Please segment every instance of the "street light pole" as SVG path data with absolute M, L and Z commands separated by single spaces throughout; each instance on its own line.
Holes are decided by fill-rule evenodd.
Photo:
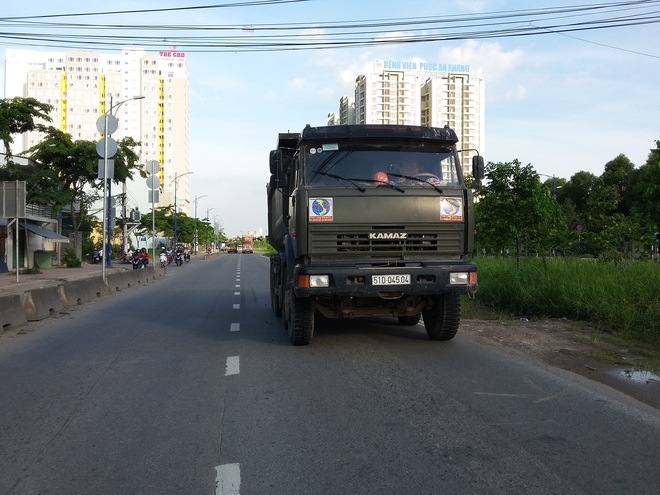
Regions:
M 208 255 L 208 229 L 206 229 L 206 234 L 205 251 Z M 209 213 L 212 209 L 213 210 L 217 208 L 207 208 L 206 219 L 210 221 L 209 217 Z
M 111 268 L 111 221 L 109 213 L 111 214 L 111 187 L 110 183 L 111 179 L 108 178 L 108 165 L 109 145 L 112 132 L 109 128 L 109 116 L 113 116 L 113 127 L 116 129 L 117 122 L 112 113 L 113 109 L 118 109 L 122 104 L 133 100 L 144 99 L 146 96 L 136 96 L 119 102 L 115 105 L 113 102 L 113 97 L 111 94 L 110 99 L 110 106 L 103 116 L 103 133 L 104 137 L 103 172 L 104 187 L 103 206 L 103 218 L 101 231 L 102 233 L 102 253 L 106 260 L 102 260 L 102 277 L 105 282 L 106 278 L 106 265 Z M 106 231 L 106 223 L 107 225 L 107 234 Z
M 178 179 L 186 175 L 192 174 L 194 172 L 186 172 L 180 175 L 175 171 L 175 179 L 173 180 L 175 188 L 174 189 L 174 230 L 173 247 L 172 245 L 173 250 L 176 250 L 177 238 L 177 197 Z
M 194 202 L 195 206 L 195 224 L 194 245 L 194 251 L 195 255 L 197 254 L 198 250 L 198 229 L 197 208 L 198 200 L 204 197 L 206 197 L 209 195 L 204 195 L 200 196 L 195 196 Z

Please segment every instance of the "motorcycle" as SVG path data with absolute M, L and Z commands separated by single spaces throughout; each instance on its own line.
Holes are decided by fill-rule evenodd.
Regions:
M 159 259 L 160 261 L 160 266 L 161 268 L 165 268 L 167 262 L 168 262 L 166 253 L 160 253 Z
M 178 252 L 177 252 L 175 256 L 175 262 L 176 266 L 182 266 L 183 262 L 183 258 L 182 253 Z
M 186 263 L 190 262 L 190 254 L 189 252 L 185 252 L 184 255 L 184 259 Z
M 137 269 L 146 268 L 148 263 L 146 257 L 142 256 L 134 256 L 132 261 L 133 267 L 133 269 Z
M 102 257 L 100 253 L 98 252 L 94 252 L 92 256 L 93 265 L 94 264 L 100 264 L 102 261 Z

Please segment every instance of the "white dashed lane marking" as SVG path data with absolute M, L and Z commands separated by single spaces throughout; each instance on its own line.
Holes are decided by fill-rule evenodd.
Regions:
M 233 464 L 226 464 L 215 467 L 216 471 L 216 484 L 215 495 L 240 495 L 240 483 L 241 479 L 240 474 L 240 464 L 235 463 Z
M 235 332 L 240 331 L 240 323 L 231 323 L 230 328 L 230 332 Z
M 240 370 L 240 360 L 239 356 L 232 356 L 227 358 L 226 365 L 226 371 L 225 376 L 227 376 L 239 374 Z

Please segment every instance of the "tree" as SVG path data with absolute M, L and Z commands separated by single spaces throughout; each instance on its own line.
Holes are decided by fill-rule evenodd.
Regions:
M 486 169 L 487 185 L 480 190 L 479 199 L 476 205 L 476 225 L 478 233 L 478 245 L 483 248 L 500 252 L 510 248 L 516 248 L 518 253 L 522 250 L 529 252 L 536 252 L 548 250 L 553 247 L 557 231 L 563 228 L 562 215 L 549 189 L 540 183 L 539 176 L 530 165 L 523 166 L 518 160 L 507 163 L 489 163 Z
M 14 134 L 19 134 L 34 130 L 36 126 L 35 119 L 41 119 L 47 122 L 53 121 L 48 113 L 54 108 L 50 105 L 39 101 L 33 98 L 25 98 L 18 97 L 0 100 L 0 140 L 4 142 L 5 153 L 7 157 L 11 157 L 11 146 Z
M 630 208 L 632 212 L 639 214 L 643 217 L 647 228 L 656 232 L 660 231 L 660 195 L 660 140 L 657 140 L 655 149 L 650 150 L 646 163 L 636 171 L 631 182 L 630 201 L 631 203 Z
M 604 173 L 600 176 L 605 186 L 611 186 L 615 187 L 621 199 L 617 207 L 617 212 L 624 214 L 628 214 L 630 209 L 629 189 L 635 170 L 634 164 L 624 155 L 620 154 L 615 159 L 608 162 L 605 166 Z
M 91 205 L 100 198 L 99 192 L 103 187 L 103 180 L 98 179 L 98 156 L 95 142 L 86 140 L 72 140 L 70 135 L 56 128 L 37 125 L 37 129 L 41 130 L 45 136 L 41 142 L 23 153 L 39 163 L 55 175 L 58 181 L 57 196 L 50 204 L 58 211 L 68 204 L 74 231 L 74 249 L 77 248 L 77 234 L 86 213 Z M 138 162 L 139 157 L 132 148 L 140 145 L 131 138 L 124 138 L 118 142 L 118 151 L 115 157 L 114 182 L 120 183 L 133 176 L 135 171 L 143 172 Z
M 592 173 L 584 171 L 580 171 L 573 175 L 557 192 L 557 199 L 560 204 L 562 204 L 569 200 L 573 203 L 578 211 L 584 210 L 586 206 L 586 200 L 594 187 L 597 177 Z

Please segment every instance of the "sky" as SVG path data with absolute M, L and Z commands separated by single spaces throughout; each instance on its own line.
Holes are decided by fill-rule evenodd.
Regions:
M 470 75 L 484 79 L 486 100 L 485 149 L 480 151 L 488 163 L 517 161 L 531 165 L 543 177 L 569 178 L 580 170 L 602 175 L 605 164 L 623 153 L 638 167 L 644 164 L 660 133 L 660 25 L 654 23 L 559 33 L 555 26 L 586 19 L 559 14 L 517 21 L 515 28 L 538 28 L 535 35 L 510 37 L 456 36 L 460 39 L 415 42 L 424 32 L 407 33 L 409 42 L 317 50 L 247 51 L 242 49 L 205 52 L 179 42 L 176 50 L 186 53 L 190 82 L 190 200 L 198 196 L 198 217 L 213 216 L 227 235 L 239 235 L 267 227 L 266 184 L 269 177 L 269 151 L 275 147 L 278 132 L 300 132 L 306 124 L 325 126 L 329 112 L 338 112 L 340 97 L 353 94 L 355 79 L 377 59 L 470 65 Z M 329 33 L 328 24 L 355 21 L 391 20 L 390 32 L 373 35 L 373 39 L 398 39 L 408 25 L 402 20 L 472 16 L 476 14 L 506 14 L 508 21 L 517 11 L 577 5 L 563 0 L 467 0 L 463 1 L 409 0 L 404 2 L 384 0 L 229 0 L 222 3 L 195 1 L 84 2 L 72 0 L 62 3 L 34 0 L 4 4 L 0 16 L 0 54 L 7 48 L 62 51 L 63 47 L 49 47 L 42 41 L 21 42 L 12 35 L 28 30 L 2 21 L 8 17 L 131 10 L 132 14 L 54 18 L 50 21 L 114 24 L 223 25 L 235 28 L 227 33 L 239 40 L 257 40 L 263 33 L 259 26 L 298 23 L 322 40 Z M 140 10 L 218 5 L 218 8 L 181 10 L 174 12 L 134 12 Z M 613 3 L 582 0 L 578 5 L 600 6 Z M 161 49 L 174 44 L 164 30 Z M 639 10 L 621 8 L 619 15 L 626 16 Z M 660 11 L 660 2 L 650 1 L 651 9 Z M 4 62 L 0 68 L 0 84 L 4 84 Z M 90 44 L 89 51 L 106 51 Z M 588 18 L 598 19 L 598 8 Z M 160 48 L 150 47 L 146 51 L 157 52 Z M 169 32 L 178 37 L 186 32 Z M 463 34 L 475 27 L 461 29 Z

